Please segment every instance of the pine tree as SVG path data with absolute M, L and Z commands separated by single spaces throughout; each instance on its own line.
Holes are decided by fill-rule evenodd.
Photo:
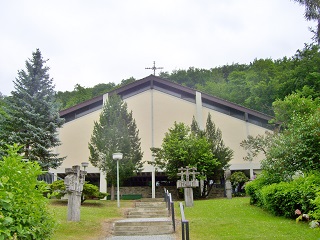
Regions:
M 22 153 L 24 158 L 30 161 L 37 161 L 44 171 L 50 168 L 56 168 L 61 165 L 64 158 L 58 157 L 58 154 L 52 153 L 53 148 L 61 144 L 57 136 L 57 129 L 63 125 L 64 121 L 59 115 L 58 108 L 55 102 L 55 94 L 53 80 L 48 73 L 49 67 L 45 66 L 47 60 L 44 60 L 39 49 L 32 53 L 32 58 L 26 61 L 26 70 L 22 70 L 18 71 L 18 76 L 14 82 L 14 90 L 11 97 L 6 97 L 6 107 L 4 107 L 5 114 L 0 117 L 0 144 L 4 149 L 7 144 L 11 145 L 15 143 L 22 145 Z
M 120 181 L 133 175 L 134 173 L 142 170 L 142 161 L 141 161 L 143 154 L 141 150 L 139 134 L 135 121 L 132 116 L 132 112 L 128 113 L 127 108 L 127 104 L 123 102 L 119 96 L 114 96 L 109 98 L 107 103 L 104 105 L 102 113 L 100 115 L 99 121 L 94 123 L 94 129 L 88 146 L 90 151 L 89 161 L 95 166 L 107 174 L 107 177 L 112 186 L 111 199 L 114 200 L 114 186 L 116 182 L 116 162 L 112 157 L 112 153 L 119 152 L 123 153 L 123 158 L 119 163 L 119 167 Z

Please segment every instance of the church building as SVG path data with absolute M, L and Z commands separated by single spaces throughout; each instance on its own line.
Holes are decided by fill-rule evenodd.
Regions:
M 259 172 L 261 157 L 249 162 L 243 160 L 247 153 L 239 144 L 250 135 L 263 135 L 266 130 L 272 130 L 268 122 L 272 117 L 253 110 L 169 81 L 156 76 L 152 75 L 128 84 L 103 95 L 91 99 L 60 112 L 60 116 L 65 119 L 65 123 L 58 133 L 61 145 L 55 148 L 55 153 L 59 153 L 61 157 L 67 156 L 62 165 L 57 169 L 51 169 L 50 172 L 63 179 L 65 175 L 65 168 L 69 168 L 75 165 L 79 165 L 83 162 L 89 162 L 85 170 L 88 172 L 86 179 L 99 185 L 102 192 L 106 192 L 107 186 L 105 173 L 101 172 L 90 164 L 89 160 L 89 151 L 88 146 L 94 127 L 94 121 L 98 121 L 104 103 L 110 96 L 117 94 L 127 103 L 128 111 L 132 110 L 133 118 L 135 119 L 141 140 L 141 149 L 143 153 L 144 169 L 135 179 L 143 184 L 151 185 L 151 196 L 155 197 L 156 182 L 164 178 L 164 173 L 155 170 L 153 166 L 147 164 L 148 160 L 152 162 L 153 158 L 150 147 L 161 147 L 162 141 L 168 129 L 174 126 L 174 122 L 182 122 L 190 126 L 194 115 L 200 128 L 204 129 L 209 112 L 217 128 L 221 130 L 225 145 L 231 148 L 234 152 L 233 158 L 230 162 L 232 171 L 239 170 L 244 171 L 252 178 L 254 172 Z

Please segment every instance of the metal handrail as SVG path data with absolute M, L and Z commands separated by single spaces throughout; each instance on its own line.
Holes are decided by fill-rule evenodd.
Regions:
M 182 240 L 189 240 L 189 221 L 185 219 L 184 208 L 183 204 L 181 203 L 183 202 L 180 202 L 180 206 L 181 218 L 182 236 Z
M 166 205 L 168 209 L 168 216 L 170 216 L 171 214 L 172 219 L 173 229 L 175 233 L 176 228 L 175 230 L 175 218 L 174 203 L 172 199 L 171 193 L 169 193 L 169 191 L 164 188 L 164 193 L 165 191 L 164 197 L 165 203 L 166 201 Z

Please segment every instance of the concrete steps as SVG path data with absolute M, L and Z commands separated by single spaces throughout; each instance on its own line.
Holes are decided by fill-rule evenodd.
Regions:
M 164 202 L 136 202 L 135 205 L 136 208 L 148 208 L 161 209 L 166 208 L 166 203 Z
M 167 209 L 163 209 L 161 208 L 157 209 L 151 208 L 137 208 L 130 210 L 127 214 L 127 218 L 158 218 L 167 217 L 168 213 Z
M 169 234 L 173 233 L 173 229 L 171 220 L 168 218 L 134 218 L 130 219 L 126 219 L 115 222 L 114 231 L 114 235 L 117 236 L 137 236 L 154 235 L 158 235 Z
M 114 222 L 114 236 L 135 236 L 142 235 L 140 236 L 153 235 L 158 235 L 169 234 L 173 233 L 172 220 L 168 216 L 168 210 L 166 209 L 166 205 L 163 199 L 143 199 L 135 203 L 135 208 L 129 209 L 127 214 L 127 218 L 125 219 Z

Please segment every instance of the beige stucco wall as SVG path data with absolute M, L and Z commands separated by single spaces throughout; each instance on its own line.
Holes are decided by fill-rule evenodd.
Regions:
M 195 104 L 185 100 L 160 92 L 155 91 L 154 113 L 155 129 L 155 146 L 160 147 L 166 132 L 168 132 L 168 129 L 173 127 L 175 122 L 182 122 L 188 125 L 190 125 L 192 121 L 192 116 L 196 115 L 196 106 Z
M 261 135 L 265 133 L 266 129 L 264 128 L 250 123 L 230 116 L 207 108 L 203 108 L 203 115 L 204 127 L 208 115 L 210 112 L 212 119 L 218 129 L 219 128 L 222 132 L 222 134 L 225 145 L 231 148 L 234 152 L 233 158 L 230 162 L 231 166 L 231 169 L 239 169 L 260 168 L 260 161 L 263 156 L 260 156 L 252 162 L 248 162 L 243 160 L 247 153 L 240 145 L 241 141 L 247 138 L 248 135 L 256 136 L 259 134 Z
M 98 121 L 101 110 L 99 110 L 81 117 L 69 122 L 65 123 L 62 128 L 59 129 L 59 138 L 62 144 L 56 150 L 60 155 L 62 157 L 66 156 L 66 159 L 60 167 L 64 173 L 64 168 L 68 168 L 74 165 L 81 165 L 81 162 L 88 162 L 89 152 L 88 145 L 91 135 L 93 131 L 94 121 Z M 93 167 L 90 164 L 89 167 Z
M 139 130 L 139 136 L 141 139 L 141 149 L 144 154 L 143 157 L 143 161 L 150 161 L 151 159 L 150 157 L 151 153 L 150 148 L 152 140 L 151 132 L 150 130 L 152 125 L 151 122 L 151 94 L 149 90 L 144 92 L 126 99 L 125 100 L 128 107 L 128 111 L 132 111 L 133 117 L 136 121 L 137 127 Z M 149 166 L 145 163 L 145 171 L 150 172 L 151 170 Z
M 161 92 L 156 90 L 150 90 L 137 95 L 136 95 L 125 100 L 128 106 L 128 110 L 133 112 L 133 116 L 136 122 L 141 140 L 141 148 L 144 154 L 144 161 L 152 161 L 152 155 L 150 149 L 152 146 L 156 147 L 160 147 L 165 134 L 169 128 L 173 127 L 174 121 L 183 122 L 190 125 L 195 111 L 195 104 L 185 101 L 181 99 Z M 145 163 L 145 171 L 151 171 L 151 166 Z M 152 141 L 152 126 L 153 130 L 154 141 Z M 153 112 L 153 126 L 152 123 L 152 110 Z M 153 100 L 153 109 L 151 103 Z
M 192 121 L 192 117 L 197 115 L 196 104 L 168 94 L 155 90 L 149 90 L 125 99 L 128 106 L 128 110 L 133 112 L 133 116 L 136 122 L 141 140 L 141 147 L 144 154 L 143 160 L 148 161 L 152 160 L 150 148 L 153 142 L 155 147 L 160 147 L 164 136 L 168 129 L 173 127 L 174 121 L 181 122 L 190 125 Z M 66 167 L 70 167 L 77 164 L 80 165 L 84 161 L 88 161 L 89 154 L 88 145 L 93 129 L 94 121 L 98 121 L 101 109 L 81 117 L 67 123 L 59 130 L 59 137 L 62 145 L 55 149 L 62 156 L 67 156 L 61 167 L 53 172 L 64 172 Z M 230 169 L 246 169 L 251 168 L 255 169 L 259 168 L 259 159 L 252 163 L 244 162 L 243 157 L 247 154 L 239 145 L 242 140 L 246 139 L 248 134 L 255 135 L 264 133 L 266 129 L 229 116 L 204 107 L 202 107 L 202 115 L 203 127 L 205 125 L 208 114 L 210 112 L 213 120 L 217 127 L 221 129 L 225 144 L 234 150 L 234 158 L 230 163 L 234 165 Z M 89 165 L 88 172 L 96 172 L 99 170 Z M 145 171 L 152 171 L 151 166 L 145 164 Z M 154 141 L 152 141 L 152 126 L 153 128 Z M 154 112 L 152 125 L 152 110 Z M 151 103 L 153 100 L 153 108 Z

